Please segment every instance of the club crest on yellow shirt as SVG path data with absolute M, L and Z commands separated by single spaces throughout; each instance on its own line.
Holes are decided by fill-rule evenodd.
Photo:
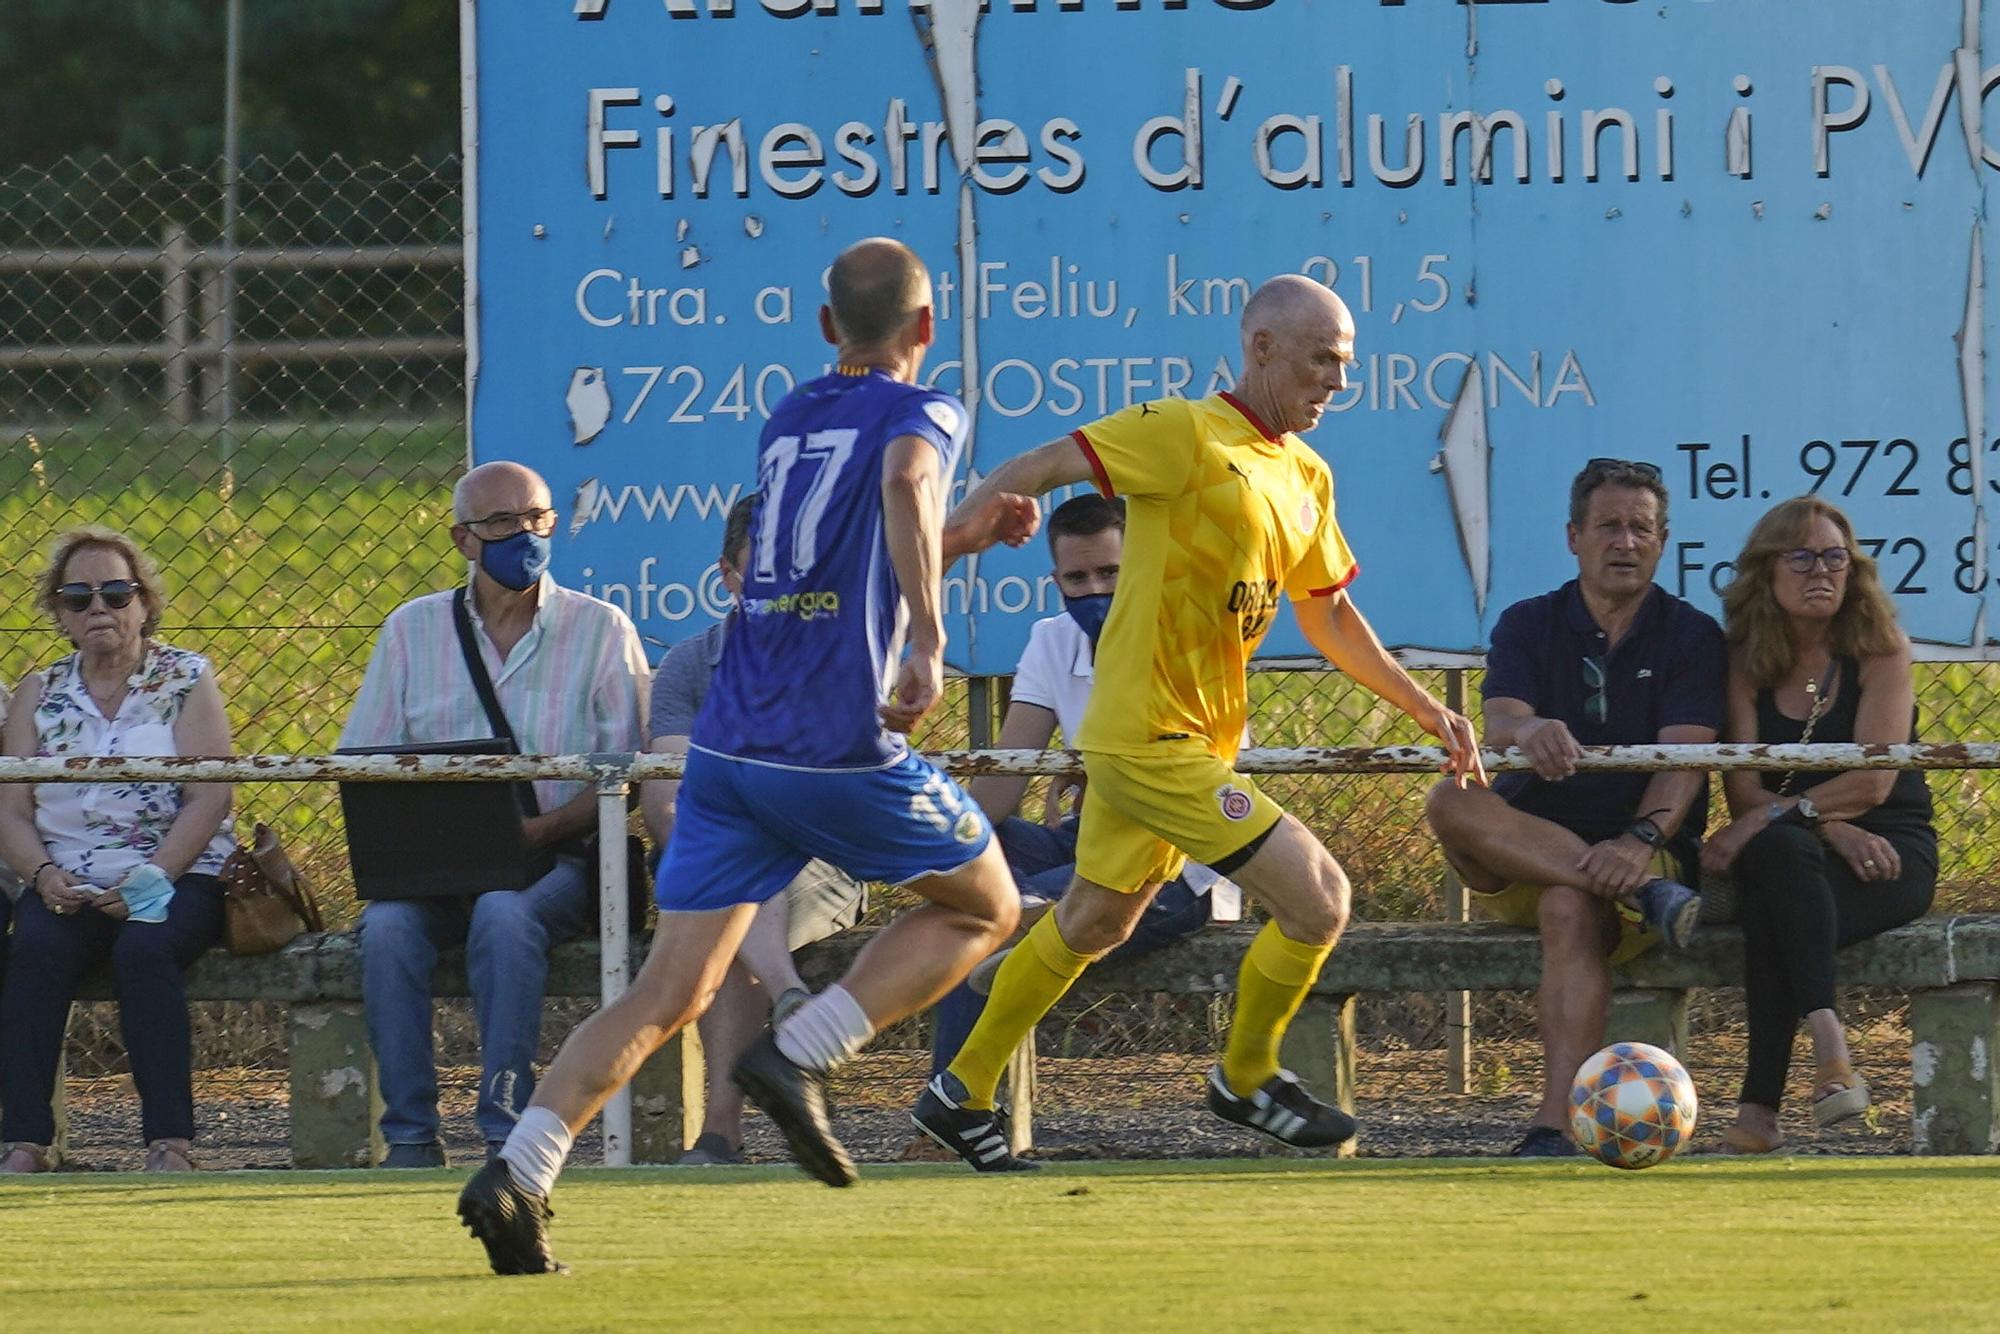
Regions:
M 1216 795 L 1221 813 L 1227 820 L 1240 821 L 1249 817 L 1253 809 L 1253 799 L 1249 793 L 1231 784 L 1226 784 L 1217 790 Z
M 1298 517 L 1300 531 L 1310 534 L 1316 529 L 1318 516 L 1316 506 L 1309 496 L 1301 502 Z

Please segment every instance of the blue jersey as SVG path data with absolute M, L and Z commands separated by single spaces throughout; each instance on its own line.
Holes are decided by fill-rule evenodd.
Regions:
M 947 394 L 900 383 L 881 371 L 842 371 L 803 384 L 779 404 L 761 435 L 758 472 L 759 504 L 741 599 L 712 684 L 691 733 L 691 744 L 721 755 L 801 768 L 858 769 L 892 765 L 906 752 L 903 738 L 883 731 L 876 710 L 892 682 L 901 651 L 905 614 L 885 535 L 881 490 L 885 448 L 900 436 L 917 436 L 936 446 L 947 482 L 956 466 L 967 428 L 964 408 Z

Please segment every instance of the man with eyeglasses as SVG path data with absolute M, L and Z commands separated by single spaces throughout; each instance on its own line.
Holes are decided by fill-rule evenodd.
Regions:
M 454 605 L 461 594 L 496 700 L 523 754 L 638 752 L 648 669 L 635 628 L 620 608 L 558 585 L 547 572 L 557 518 L 545 480 L 519 463 L 493 462 L 471 469 L 454 490 L 453 544 L 472 569 L 462 589 L 424 595 L 394 611 L 383 628 L 340 745 L 362 748 L 485 738 L 495 733 L 473 681 L 458 633 Z M 443 1167 L 432 1038 L 432 974 L 440 950 L 464 943 L 483 1061 L 475 1120 L 491 1157 L 532 1095 L 549 950 L 591 929 L 596 893 L 580 839 L 595 829 L 595 793 L 586 783 L 539 781 L 533 785 L 540 813 L 526 818 L 529 844 L 558 851 L 552 871 L 522 890 L 493 890 L 470 898 L 376 899 L 365 905 L 360 924 L 364 1009 L 381 1079 L 386 1167 Z
M 1567 1156 L 1578 1152 L 1566 1135 L 1573 1072 L 1604 1042 L 1610 1004 L 1610 969 L 1665 940 L 1678 949 L 1689 942 L 1700 900 L 1683 882 L 1693 877 L 1707 801 L 1707 775 L 1697 772 L 1621 773 L 1577 770 L 1582 745 L 1713 743 L 1724 720 L 1727 665 L 1723 634 L 1716 621 L 1652 582 L 1667 539 L 1668 494 L 1657 465 L 1602 457 L 1591 461 L 1572 482 L 1567 533 L 1578 576 L 1555 591 L 1508 607 L 1495 626 L 1483 685 L 1486 746 L 1519 748 L 1534 770 L 1497 775 L 1489 789 L 1441 783 L 1431 793 L 1427 813 L 1445 852 L 1479 905 L 1499 920 L 1540 929 L 1544 960 L 1537 1007 L 1545 1060 L 1543 1098 L 1514 1156 Z

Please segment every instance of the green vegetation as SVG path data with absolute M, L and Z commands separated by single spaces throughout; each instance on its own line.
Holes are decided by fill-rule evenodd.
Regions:
M 321 426 L 241 430 L 226 441 L 213 431 L 134 429 L 118 421 L 14 436 L 0 462 L 0 576 L 17 594 L 0 603 L 0 680 L 10 683 L 68 650 L 30 595 L 54 536 L 81 523 L 102 523 L 130 534 L 161 567 L 170 598 L 161 638 L 214 660 L 242 753 L 321 753 L 334 748 L 381 621 L 403 600 L 448 585 L 463 569 L 448 539 L 450 485 L 464 464 L 464 435 L 457 422 L 367 427 Z M 332 788 L 273 784 L 239 790 L 238 820 L 263 819 L 277 826 L 308 871 L 333 888 L 335 917 L 346 916 L 344 842 Z
M 35 1251 L 0 1271 L 0 1307 L 8 1327 L 48 1332 L 117 1329 L 279 1330 L 318 1325 L 411 1329 L 807 1328 L 822 1329 L 1612 1328 L 1617 1327 L 1857 1330 L 1990 1327 L 2000 1306 L 1991 1232 L 2000 1181 L 1985 1160 L 1696 1160 L 1628 1176 L 1589 1163 L 1281 1160 L 1056 1166 L 1033 1176 L 988 1180 L 948 1168 L 873 1169 L 856 1190 L 829 1192 L 788 1169 L 579 1171 L 558 1188 L 555 1251 L 576 1270 L 569 1278 L 497 1280 L 451 1214 L 459 1173 L 33 1178 L 0 1186 L 0 1225 Z
M 447 585 L 460 571 L 447 537 L 449 488 L 465 461 L 463 429 L 457 422 L 245 428 L 226 440 L 213 429 L 134 427 L 124 412 L 111 420 L 11 436 L 0 459 L 0 577 L 20 594 L 0 604 L 0 679 L 10 683 L 65 649 L 27 595 L 54 534 L 80 522 L 102 522 L 132 533 L 162 566 L 172 597 L 163 636 L 216 661 L 242 752 L 315 753 L 333 748 L 381 622 L 401 601 Z M 1437 917 L 1443 866 L 1421 816 L 1426 780 L 1419 776 L 1275 777 L 1265 779 L 1269 791 L 1319 832 L 1349 868 L 1363 919 Z M 1257 740 L 1264 745 L 1370 745 L 1424 741 L 1409 719 L 1329 672 L 1255 674 L 1251 690 Z M 1944 845 L 1940 906 L 1962 910 L 2000 903 L 1992 889 L 2000 841 L 1989 836 L 1985 813 L 2000 807 L 2000 775 L 1967 772 L 1932 775 Z M 240 815 L 275 822 L 301 862 L 327 886 L 336 921 L 349 914 L 343 836 L 331 788 L 260 785 L 239 792 Z M 1996 669 L 1978 664 L 1937 664 L 1918 667 L 1924 736 L 1933 739 L 1990 736 Z M 967 746 L 969 692 L 956 683 L 920 740 L 934 747 Z M 1426 684 L 1443 693 L 1445 673 L 1429 671 Z M 1467 690 L 1476 712 L 1478 673 L 1468 673 Z

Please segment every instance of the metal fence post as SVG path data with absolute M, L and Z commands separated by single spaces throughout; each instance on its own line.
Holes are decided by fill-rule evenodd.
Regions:
M 601 1002 L 607 1006 L 622 996 L 628 987 L 629 949 L 627 837 L 627 797 L 630 785 L 627 770 L 601 765 L 597 782 L 598 850 L 598 880 L 600 888 L 600 938 Z M 631 1088 L 621 1087 L 604 1106 L 602 1117 L 603 1161 L 606 1166 L 630 1166 L 632 1149 L 633 1107 Z
M 986 676 L 968 677 L 968 744 L 971 749 L 988 749 L 993 744 L 993 678 Z
M 192 382 L 193 370 L 191 308 L 192 304 L 191 247 L 185 228 L 177 223 L 169 223 L 164 230 L 161 253 L 162 339 L 166 346 L 164 395 L 168 418 L 182 426 L 194 420 L 196 406 Z
M 1470 1092 L 1473 1036 L 1470 992 L 1450 991 L 1444 996 L 1444 1015 L 1446 1042 L 1446 1079 L 1449 1092 L 1462 1095 Z M 1469 897 L 1465 886 L 1447 861 L 1444 872 L 1443 893 L 1446 921 L 1455 923 L 1469 920 Z M 1465 668 L 1450 668 L 1445 671 L 1446 704 L 1452 711 L 1464 714 L 1466 706 Z

